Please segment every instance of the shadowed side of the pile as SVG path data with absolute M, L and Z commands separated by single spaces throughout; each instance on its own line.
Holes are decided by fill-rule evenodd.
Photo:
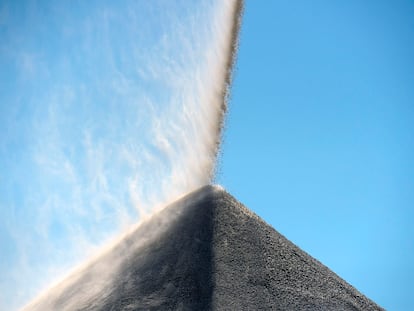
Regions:
M 27 310 L 103 310 L 107 311 L 124 310 L 383 310 L 319 262 L 298 248 L 218 186 L 205 186 L 172 204 L 153 216 L 104 255 L 45 295 Z
M 27 311 L 86 311 L 99 310 L 105 311 L 128 310 L 211 310 L 213 283 L 212 263 L 213 211 L 210 200 L 211 188 L 207 187 L 195 192 L 168 206 L 144 222 L 134 231 L 105 253 L 46 292 L 35 301 L 22 310 Z
M 206 189 L 186 197 L 178 202 L 169 206 L 141 227 L 130 237 L 132 246 L 135 240 L 140 240 L 142 235 L 150 233 L 150 239 L 142 246 L 137 247 L 129 254 L 128 248 L 123 247 L 128 258 L 121 266 L 113 283 L 112 297 L 101 310 L 211 310 L 211 300 L 213 289 L 212 270 L 213 264 L 212 260 L 213 214 L 213 209 L 209 207 L 208 194 L 210 190 Z

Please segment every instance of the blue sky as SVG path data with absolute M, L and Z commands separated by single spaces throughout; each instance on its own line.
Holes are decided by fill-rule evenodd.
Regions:
M 211 54 L 206 53 L 212 43 L 211 1 L 126 1 L 101 1 L 46 2 L 42 1 L 1 1 L 0 6 L 0 274 L 0 309 L 13 309 L 109 238 L 138 219 L 149 207 L 166 202 L 170 185 L 178 192 L 199 182 L 197 167 L 202 146 L 191 148 L 204 115 L 197 110 L 202 86 L 209 85 L 201 73 Z M 412 226 L 414 219 L 414 58 L 414 3 L 410 1 L 250 1 L 246 2 L 234 82 L 217 179 L 232 194 L 288 238 L 325 264 L 365 294 L 389 310 L 412 310 L 410 283 L 414 276 L 414 242 Z M 184 120 L 179 111 L 189 114 Z
M 365 294 L 389 310 L 409 310 L 413 308 L 411 297 L 414 255 L 414 84 L 414 2 L 410 1 L 246 1 L 240 49 L 224 143 L 222 160 L 218 181 L 234 195 L 292 241 L 321 261 Z

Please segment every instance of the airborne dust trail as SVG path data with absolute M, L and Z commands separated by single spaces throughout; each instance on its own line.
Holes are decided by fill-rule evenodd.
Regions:
M 214 11 L 214 20 L 211 27 L 211 41 L 202 60 L 202 69 L 193 76 L 196 91 L 185 94 L 187 97 L 182 99 L 182 109 L 173 124 L 167 119 L 160 118 L 160 127 L 165 127 L 160 131 L 165 134 L 158 142 L 158 148 L 168 155 L 171 166 L 171 171 L 169 177 L 163 185 L 162 193 L 156 193 L 154 198 L 147 205 L 152 210 L 156 209 L 189 192 L 211 182 L 215 173 L 216 158 L 219 151 L 223 126 L 231 83 L 233 67 L 238 45 L 238 35 L 241 19 L 242 1 L 238 0 L 216 1 Z M 183 159 L 178 158 L 182 155 Z
M 167 79 L 170 87 L 175 89 L 172 96 L 174 104 L 170 105 L 167 111 L 160 113 L 158 119 L 153 120 L 150 128 L 153 146 L 159 159 L 154 161 L 154 154 L 150 152 L 142 154 L 153 166 L 155 179 L 139 180 L 140 174 L 139 170 L 129 184 L 130 196 L 140 210 L 144 213 L 161 207 L 175 199 L 203 185 L 210 183 L 215 174 L 215 162 L 220 147 L 221 133 L 226 112 L 233 67 L 237 51 L 238 37 L 242 7 L 242 0 L 229 0 L 227 1 L 215 1 L 213 20 L 209 29 L 210 40 L 206 50 L 202 53 L 202 57 L 189 60 L 194 63 L 202 63 L 201 67 L 195 65 L 196 71 L 183 70 L 172 65 L 170 72 L 166 72 Z M 83 269 L 89 264 L 86 263 L 72 271 L 64 280 L 53 286 L 24 308 L 26 311 L 43 310 L 47 308 L 54 309 L 48 303 L 49 299 L 55 297 L 81 276 Z M 88 275 L 89 279 L 95 280 L 89 291 L 97 295 L 104 295 L 107 288 L 117 270 L 120 259 L 114 258 L 109 265 L 103 265 L 96 275 Z M 161 67 L 148 71 L 156 76 L 163 72 Z M 169 167 L 161 173 L 157 170 L 156 164 Z M 74 310 L 79 305 L 67 305 L 64 310 Z M 159 187 L 159 192 L 151 191 L 150 187 Z M 115 242 L 106 246 L 102 252 L 111 248 Z M 126 150 L 127 157 L 132 158 L 134 154 Z M 161 176 L 167 177 L 162 180 L 156 179 Z M 193 84 L 189 89 L 188 85 L 189 81 Z M 160 112 L 154 107 L 155 113 Z

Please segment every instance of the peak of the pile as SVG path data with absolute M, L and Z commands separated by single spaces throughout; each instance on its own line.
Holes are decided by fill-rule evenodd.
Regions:
M 166 206 L 166 207 L 180 205 L 196 204 L 201 201 L 210 198 L 217 198 L 223 196 L 231 196 L 221 185 L 215 184 L 206 184 L 180 197 Z
M 227 193 L 223 186 L 222 186 L 218 184 L 209 184 L 202 186 L 195 190 L 189 193 L 190 194 L 200 193 L 209 194 L 216 193 L 214 194 L 223 193 Z

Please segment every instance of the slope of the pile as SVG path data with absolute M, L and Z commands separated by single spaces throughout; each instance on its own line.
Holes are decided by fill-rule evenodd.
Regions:
M 238 202 L 220 187 L 206 186 L 194 192 L 166 208 L 144 223 L 111 250 L 84 269 L 75 274 L 28 307 L 25 311 L 50 310 L 68 311 L 77 310 L 282 310 L 383 310 L 323 265 L 302 251 Z
M 384 310 L 367 298 L 325 266 L 300 249 L 271 227 L 227 193 L 216 194 L 214 204 L 216 208 L 214 212 L 213 259 L 214 286 L 212 306 L 214 310 Z

